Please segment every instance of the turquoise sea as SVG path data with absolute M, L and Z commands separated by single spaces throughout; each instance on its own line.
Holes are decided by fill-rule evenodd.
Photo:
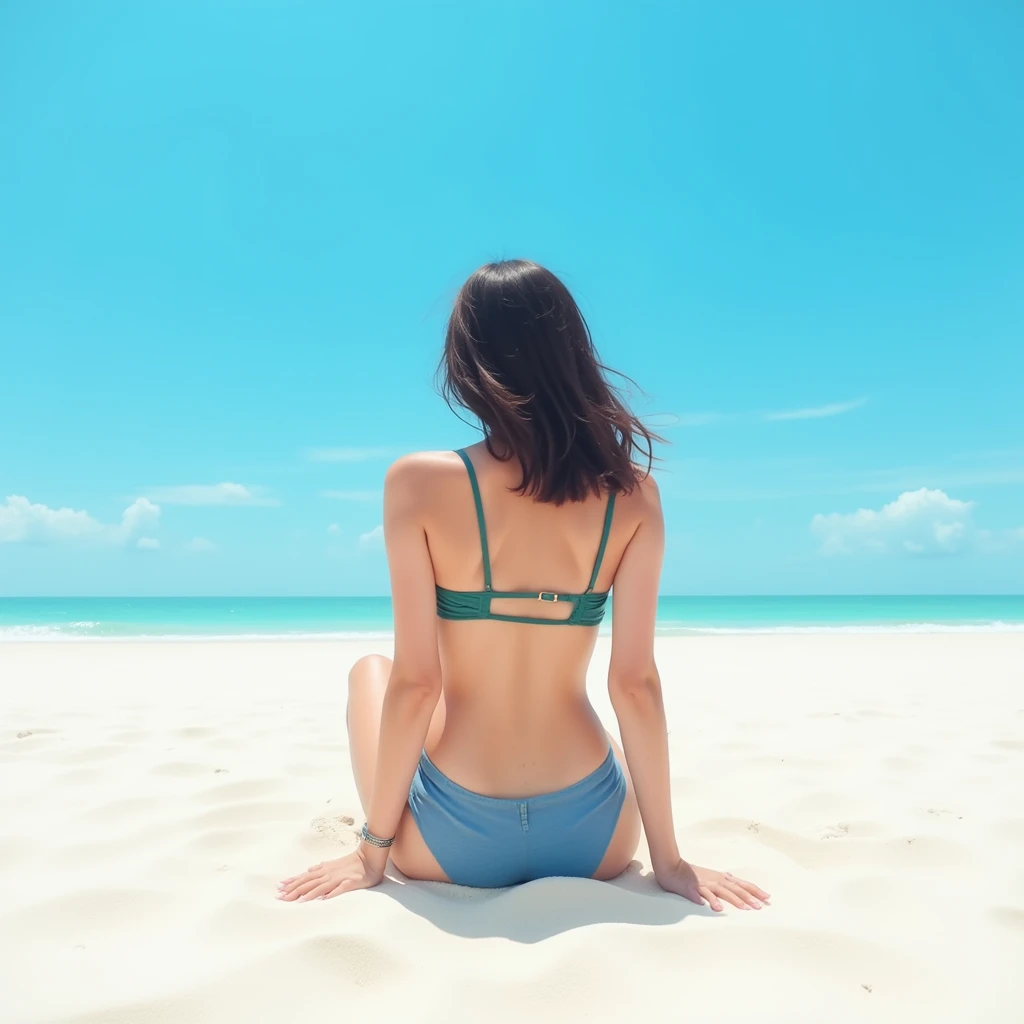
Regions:
M 103 598 L 39 598 L 0 598 L 0 641 L 161 639 L 165 640 L 347 638 L 391 635 L 391 603 L 387 597 Z M 1024 597 L 1020 596 L 846 596 L 662 597 L 659 602 L 658 630 L 660 634 L 867 631 L 1024 631 Z M 610 616 L 601 629 L 609 632 Z

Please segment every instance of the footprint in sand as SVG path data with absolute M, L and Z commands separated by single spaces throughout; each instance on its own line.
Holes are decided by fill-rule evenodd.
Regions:
M 958 820 L 962 820 L 962 815 L 958 815 L 953 811 L 941 808 L 927 808 L 926 810 L 929 815 L 940 817 L 953 817 Z
M 55 735 L 57 731 L 48 729 L 24 729 L 6 734 L 0 742 L 0 749 L 7 750 L 38 751 L 41 744 L 45 744 L 46 739 Z
M 349 815 L 336 817 L 317 817 L 311 822 L 311 826 L 318 835 L 331 838 L 347 844 L 353 842 L 354 836 L 352 828 L 355 820 Z
M 1024 933 L 1024 908 L 1007 906 L 999 906 L 990 909 L 989 915 L 997 924 L 1020 933 Z
M 214 730 L 208 727 L 198 726 L 192 727 L 185 727 L 176 731 L 175 735 L 185 739 L 204 739 L 214 735 Z
M 1024 751 L 1024 741 L 1018 740 L 995 740 L 990 744 L 994 747 L 1001 750 L 1006 750 L 1016 752 Z
M 824 840 L 848 837 L 849 831 L 849 825 L 843 822 L 839 822 L 824 829 L 820 837 Z

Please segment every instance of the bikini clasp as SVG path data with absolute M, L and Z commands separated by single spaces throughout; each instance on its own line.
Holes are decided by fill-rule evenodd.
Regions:
M 538 593 L 537 599 L 541 601 L 557 602 L 559 599 L 559 594 L 552 592 L 542 592 L 544 591 Z

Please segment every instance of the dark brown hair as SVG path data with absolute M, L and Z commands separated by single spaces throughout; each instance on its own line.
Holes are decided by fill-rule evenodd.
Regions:
M 549 270 L 526 260 L 506 260 L 484 265 L 472 274 L 459 291 L 447 327 L 444 351 L 439 369 L 440 392 L 454 412 L 456 405 L 471 411 L 480 420 L 489 452 L 500 460 L 518 459 L 523 473 L 517 491 L 557 505 L 606 490 L 629 493 L 651 469 L 654 441 L 661 440 L 644 426 L 605 376 L 611 371 L 599 361 L 587 324 L 566 286 Z M 634 452 L 640 452 L 647 465 L 645 472 L 634 464 Z

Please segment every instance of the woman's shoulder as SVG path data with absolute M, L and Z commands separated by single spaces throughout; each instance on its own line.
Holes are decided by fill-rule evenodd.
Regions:
M 438 451 L 418 451 L 405 454 L 393 461 L 387 471 L 385 478 L 385 489 L 404 488 L 417 488 L 426 485 L 436 486 L 446 478 L 460 474 L 465 475 L 465 469 L 457 453 L 451 449 Z
M 661 507 L 659 486 L 653 473 L 645 468 L 637 466 L 636 471 L 636 484 L 630 491 L 617 497 L 617 502 L 632 508 L 639 514 L 659 512 Z

